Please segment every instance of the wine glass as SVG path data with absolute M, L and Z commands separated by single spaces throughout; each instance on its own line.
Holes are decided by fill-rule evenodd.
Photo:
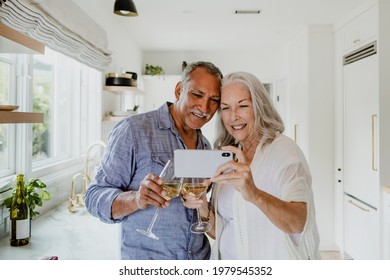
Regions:
M 166 195 L 163 197 L 167 200 L 170 200 L 180 195 L 181 182 L 180 179 L 174 176 L 174 166 L 173 161 L 169 160 L 168 161 L 161 172 L 159 176 L 162 178 L 163 182 L 161 186 L 165 191 Z M 154 225 L 159 213 L 160 208 L 156 208 L 155 212 L 149 225 L 146 230 L 140 229 L 136 229 L 138 232 L 158 241 L 159 237 L 155 235 L 152 231 Z
M 198 199 L 207 191 L 208 185 L 205 181 L 205 179 L 199 178 L 186 178 L 183 183 L 182 185 L 182 189 L 185 194 L 196 196 L 194 197 Z M 211 224 L 207 222 L 203 222 L 201 219 L 200 212 L 200 208 L 196 209 L 197 213 L 197 222 L 193 224 L 192 224 L 190 229 L 192 233 L 199 234 L 207 232 L 212 228 Z

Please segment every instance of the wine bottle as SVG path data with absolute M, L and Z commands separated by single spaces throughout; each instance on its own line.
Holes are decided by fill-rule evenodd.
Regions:
M 11 230 L 10 246 L 21 246 L 29 244 L 30 228 L 30 220 L 29 209 L 26 198 L 24 190 L 24 175 L 19 173 L 16 177 L 16 187 L 11 206 L 10 210 Z

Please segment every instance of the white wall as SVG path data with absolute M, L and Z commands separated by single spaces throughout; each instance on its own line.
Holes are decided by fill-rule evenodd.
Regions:
M 108 48 L 112 54 L 112 61 L 104 75 L 111 72 L 124 72 L 129 71 L 141 74 L 142 64 L 142 52 L 136 43 L 129 37 L 124 34 L 123 26 L 120 24 L 124 20 L 128 20 L 128 18 L 119 17 L 113 13 L 107 16 L 107 10 L 112 11 L 113 9 L 114 1 L 90 0 L 75 1 L 75 3 L 81 7 L 85 12 L 106 30 L 108 41 Z M 120 109 L 120 95 L 104 92 L 102 103 L 103 108 L 102 113 L 102 118 L 106 112 L 118 110 Z
M 154 52 L 148 51 L 143 53 L 143 64 L 156 65 L 162 66 L 166 74 L 180 74 L 182 62 L 186 61 L 187 63 L 202 60 L 213 62 L 222 72 L 224 74 L 235 71 L 245 71 L 250 72 L 257 76 L 263 82 L 268 82 L 274 79 L 277 75 L 277 65 L 278 50 L 276 50 L 272 53 L 263 53 L 255 51 L 234 51 L 197 52 L 187 52 L 183 51 L 177 52 Z
M 334 43 L 332 26 L 328 25 L 318 26 L 319 25 L 308 28 L 311 35 L 309 42 L 310 46 L 309 61 L 309 100 L 308 125 L 310 130 L 309 151 L 309 161 L 313 179 L 313 187 L 317 211 L 317 219 L 322 240 L 320 248 L 324 250 L 337 249 L 335 245 L 334 214 L 334 188 L 335 184 L 334 177 L 334 150 L 335 152 L 334 137 L 335 130 L 334 123 L 334 59 Z

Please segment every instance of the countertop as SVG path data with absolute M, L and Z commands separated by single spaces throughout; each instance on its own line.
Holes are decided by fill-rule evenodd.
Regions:
M 119 224 L 106 224 L 102 222 L 97 218 L 90 215 L 85 208 L 77 208 L 77 212 L 72 214 L 67 209 L 68 203 L 66 202 L 32 220 L 31 236 L 29 244 L 21 247 L 13 247 L 9 245 L 9 236 L 0 240 L 0 260 L 37 260 L 47 256 L 57 256 L 59 260 L 113 260 L 120 259 L 120 229 Z

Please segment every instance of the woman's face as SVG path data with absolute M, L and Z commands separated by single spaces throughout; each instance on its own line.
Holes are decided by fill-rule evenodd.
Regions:
M 253 106 L 250 94 L 248 90 L 244 86 L 239 83 L 233 83 L 225 85 L 222 89 L 221 100 L 221 114 L 222 120 L 227 130 L 235 139 L 239 141 L 243 144 L 246 142 L 250 143 L 254 139 L 255 135 L 254 131 L 254 115 Z

